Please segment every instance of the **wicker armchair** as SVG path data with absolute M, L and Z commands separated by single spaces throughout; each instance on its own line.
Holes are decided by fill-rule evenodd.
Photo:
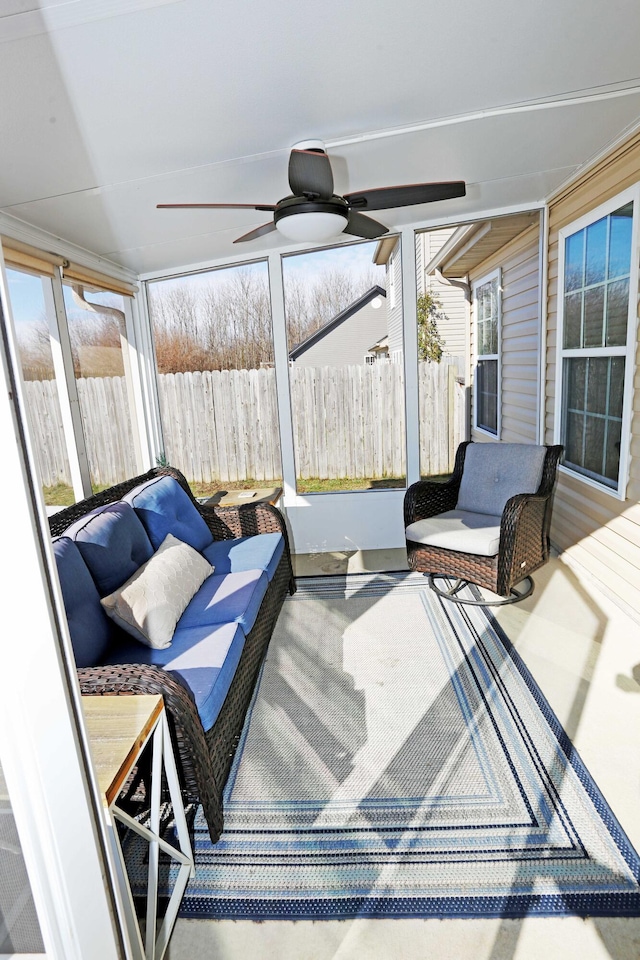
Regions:
M 472 443 L 466 441 L 458 448 L 453 474 L 447 483 L 419 481 L 407 490 L 404 503 L 407 555 L 410 568 L 428 575 L 432 588 L 440 594 L 458 602 L 483 604 L 513 602 L 529 595 L 533 589 L 532 573 L 549 560 L 549 533 L 558 462 L 563 450 L 561 446 L 538 447 L 518 444 L 473 444 L 473 455 L 468 454 Z M 458 594 L 466 583 L 473 583 L 503 598 L 497 601 L 461 599 Z M 446 578 L 456 582 L 445 590 L 438 588 L 434 578 Z M 525 580 L 524 589 L 513 588 Z

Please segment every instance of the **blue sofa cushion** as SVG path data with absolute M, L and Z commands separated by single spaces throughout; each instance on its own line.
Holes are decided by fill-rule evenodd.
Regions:
M 53 548 L 77 667 L 93 666 L 101 662 L 108 649 L 112 630 L 111 625 L 100 603 L 100 599 L 96 586 L 75 542 L 67 537 L 54 539 Z
M 266 571 L 269 581 L 272 580 L 284 550 L 284 537 L 279 533 L 268 533 L 234 539 L 215 541 L 202 551 L 206 559 L 214 566 L 216 573 L 221 574 L 242 572 L 253 569 Z
M 201 552 L 212 543 L 213 538 L 209 528 L 186 492 L 173 477 L 161 476 L 148 481 L 126 494 L 124 501 L 131 504 L 142 523 L 155 550 L 159 547 L 169 533 Z
M 230 623 L 235 622 L 241 625 L 246 636 L 252 628 L 268 586 L 268 579 L 265 572 L 258 570 L 253 570 L 222 575 L 214 574 L 208 578 L 192 599 L 178 622 L 177 629 L 207 624 Z
M 65 535 L 75 541 L 86 564 L 97 586 L 100 596 L 108 595 L 130 578 L 142 564 L 149 560 L 155 551 L 142 524 L 129 504 L 119 501 L 93 510 L 66 529 Z
M 244 632 L 237 623 L 193 626 L 176 629 L 171 646 L 161 649 L 146 647 L 129 638 L 113 646 L 105 663 L 146 663 L 160 666 L 172 674 L 192 692 L 205 732 L 212 727 L 222 706 L 236 671 L 245 642 Z

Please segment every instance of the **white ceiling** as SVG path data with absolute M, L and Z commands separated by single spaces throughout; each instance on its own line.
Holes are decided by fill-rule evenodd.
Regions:
M 469 184 L 466 198 L 379 213 L 376 217 L 391 227 L 436 218 L 464 219 L 484 211 L 539 202 L 640 119 L 640 4 L 635 0 L 537 0 L 527 3 L 497 0 L 235 0 L 0 0 L 0 210 L 144 274 L 244 253 L 248 257 L 283 244 L 278 235 L 233 248 L 233 239 L 270 218 L 254 211 L 157 211 L 157 202 L 211 202 L 274 203 L 289 192 L 286 175 L 289 150 L 296 141 L 323 138 L 332 161 L 337 193 L 380 186 L 435 180 L 463 179 Z

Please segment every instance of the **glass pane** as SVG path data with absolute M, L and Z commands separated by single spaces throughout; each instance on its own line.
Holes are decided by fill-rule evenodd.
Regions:
M 569 412 L 566 419 L 566 423 L 564 443 L 565 447 L 564 462 L 574 464 L 581 464 L 583 459 L 584 419 L 583 415 L 580 413 Z
M 584 295 L 584 343 L 581 345 L 586 347 L 593 346 L 599 347 L 603 345 L 603 323 L 604 301 L 604 286 L 598 286 L 585 290 Z
M 610 359 L 610 384 L 608 413 L 612 416 L 621 418 L 623 411 L 624 382 L 625 376 L 625 357 L 616 357 Z
M 629 300 L 629 279 L 610 282 L 607 287 L 606 346 L 624 346 L 627 338 L 627 331 Z
M 605 456 L 605 464 L 604 473 L 606 478 L 617 483 L 619 473 L 620 457 L 621 427 L 621 422 L 609 422 L 607 432 Z
M 604 443 L 605 425 L 606 421 L 602 418 L 589 415 L 585 416 L 585 452 L 583 465 L 587 471 L 595 475 L 603 474 L 604 458 Z
M 612 358 L 600 357 L 585 359 L 565 359 L 564 364 L 564 392 L 565 412 L 563 420 L 563 442 L 565 446 L 564 461 L 578 471 L 603 481 L 610 486 L 615 486 L 618 478 L 625 360 L 621 357 Z
M 297 488 L 302 493 L 404 486 L 406 472 L 401 264 L 399 245 L 382 265 L 372 263 L 377 246 L 375 242 L 348 245 L 286 257 L 282 259 L 290 369 L 291 406 L 293 419 Z M 396 301 L 392 308 L 385 295 L 393 272 Z
M 477 426 L 490 432 L 497 433 L 498 365 L 498 360 L 483 360 L 478 362 L 477 369 L 477 390 L 476 394 L 478 407 L 477 420 Z
M 27 873 L 10 801 L 1 766 L 0 767 L 0 951 L 1 955 L 45 953 L 31 891 L 31 886 Z
M 7 276 L 10 298 L 17 331 L 18 346 L 25 384 L 25 397 L 28 421 L 46 506 L 65 506 L 75 502 L 64 434 L 57 384 L 55 379 L 47 312 L 52 307 L 51 279 L 8 269 Z
M 591 413 L 606 415 L 607 411 L 609 391 L 609 382 L 610 362 L 609 358 L 590 358 L 588 362 L 588 389 L 586 399 L 586 410 Z
M 565 245 L 565 293 L 581 288 L 583 286 L 585 230 L 583 230 L 566 238 Z
M 193 274 L 149 284 L 149 304 L 158 368 L 158 386 L 166 461 L 183 472 L 197 497 L 217 496 L 223 491 L 280 485 L 282 477 L 271 315 L 267 263 L 257 263 Z
M 498 298 L 499 294 L 498 289 L 498 282 L 496 278 L 492 283 L 491 290 L 491 310 L 492 308 L 490 327 L 490 347 L 489 352 L 494 355 L 498 355 Z
M 610 218 L 610 231 L 608 277 L 612 278 L 625 276 L 629 274 L 630 270 L 633 206 L 631 202 L 613 213 Z
M 586 266 L 585 285 L 589 285 L 602 282 L 605 278 L 605 274 L 607 231 L 607 218 L 603 218 L 587 228 L 586 235 Z
M 564 337 L 564 347 L 568 349 L 575 348 L 579 348 L 582 344 L 582 310 L 583 294 L 581 291 L 565 296 Z
M 64 296 L 78 395 L 91 478 L 92 492 L 96 492 L 136 475 L 137 467 L 133 437 L 131 408 L 125 375 L 122 341 L 126 335 L 123 297 L 117 294 L 64 284 Z

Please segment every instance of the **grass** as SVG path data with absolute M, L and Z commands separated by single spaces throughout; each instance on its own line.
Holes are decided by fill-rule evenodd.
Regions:
M 404 489 L 406 480 L 402 477 L 375 479 L 349 478 L 330 479 L 326 478 L 312 478 L 298 480 L 298 493 L 302 494 L 381 489 Z M 275 479 L 270 481 L 249 479 L 244 481 L 214 482 L 209 483 L 190 481 L 190 485 L 195 497 L 203 498 L 212 496 L 222 489 L 226 492 L 276 486 L 281 486 L 282 480 Z M 46 506 L 69 506 L 75 502 L 72 486 L 62 483 L 42 488 Z M 439 482 L 445 482 L 449 477 L 448 473 L 422 479 L 428 479 Z M 93 486 L 93 493 L 106 489 L 107 485 Z
M 63 507 L 73 505 L 76 501 L 72 487 L 64 483 L 60 482 L 54 485 L 43 487 L 43 491 L 44 501 L 46 506 L 58 506 Z M 92 484 L 92 493 L 98 493 L 108 488 L 111 484 L 104 484 L 98 485 Z

